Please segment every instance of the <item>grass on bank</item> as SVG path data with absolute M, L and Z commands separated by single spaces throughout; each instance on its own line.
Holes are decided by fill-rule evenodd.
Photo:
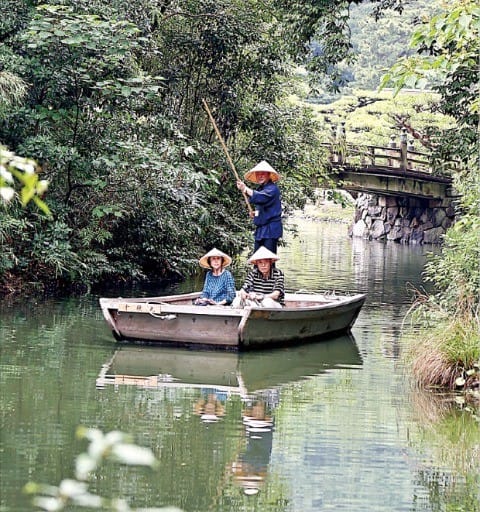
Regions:
M 302 212 L 297 212 L 297 215 L 305 216 L 314 221 L 331 222 L 350 224 L 354 222 L 355 206 L 354 199 L 347 193 L 342 191 L 317 189 L 316 194 L 316 198 L 314 202 L 310 202 L 306 204 Z
M 424 388 L 438 388 L 452 390 L 472 390 L 480 401 L 480 319 L 475 317 L 445 317 L 441 318 L 437 317 L 435 326 L 425 327 L 411 337 L 407 356 L 411 361 L 412 374 L 416 382 Z

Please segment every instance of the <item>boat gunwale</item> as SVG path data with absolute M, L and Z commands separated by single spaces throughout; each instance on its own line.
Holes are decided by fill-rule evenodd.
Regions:
M 200 293 L 194 293 L 162 297 L 118 298 L 100 298 L 100 304 L 103 310 L 116 310 L 122 312 L 119 308 L 120 303 L 132 305 L 139 304 L 152 305 L 152 310 L 142 310 L 142 307 L 137 311 L 128 309 L 124 312 L 133 313 L 147 313 L 151 314 L 170 313 L 177 313 L 212 316 L 235 316 L 244 317 L 247 310 L 273 311 L 278 313 L 283 312 L 292 312 L 321 310 L 339 307 L 341 305 L 347 305 L 365 300 L 366 294 L 344 295 L 333 295 L 307 294 L 285 293 L 285 303 L 305 303 L 297 306 L 286 306 L 281 309 L 277 308 L 266 308 L 259 306 L 250 306 L 243 308 L 235 308 L 223 306 L 196 306 L 192 304 L 176 304 L 173 302 L 198 297 Z

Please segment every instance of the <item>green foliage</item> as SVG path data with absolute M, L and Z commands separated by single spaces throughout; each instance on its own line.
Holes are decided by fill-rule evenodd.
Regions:
M 25 98 L 27 87 L 26 83 L 20 78 L 14 74 L 7 71 L 0 71 L 0 115 L 4 109 L 14 104 L 18 104 Z
M 24 280 L 42 280 L 50 276 L 49 282 L 62 286 L 105 281 L 180 276 L 194 268 L 199 255 L 214 244 L 231 253 L 241 250 L 251 239 L 251 223 L 222 150 L 216 140 L 200 101 L 205 96 L 241 173 L 266 157 L 282 174 L 286 209 L 304 203 L 321 163 L 315 123 L 308 113 L 283 101 L 282 92 L 289 69 L 289 25 L 283 25 L 271 3 L 186 0 L 160 8 L 143 0 L 106 2 L 101 0 L 86 0 L 39 7 L 28 23 L 27 10 L 17 33 L 6 39 L 10 53 L 9 70 L 31 85 L 23 105 L 10 105 L 0 123 L 0 137 L 22 154 L 35 155 L 49 181 L 48 201 L 56 222 L 48 229 L 36 217 L 28 218 L 33 250 L 22 243 L 13 245 L 16 261 L 32 260 L 23 269 Z M 20 265 L 10 271 L 22 273 Z
M 453 1 L 448 7 L 419 27 L 413 35 L 410 44 L 411 48 L 417 50 L 418 54 L 401 60 L 392 67 L 382 80 L 382 88 L 392 83 L 397 93 L 402 87 L 424 88 L 429 86 L 441 94 L 440 110 L 457 120 L 457 128 L 443 135 L 443 144 L 439 151 L 444 158 L 453 155 L 466 161 L 473 155 L 477 155 L 473 163 L 478 167 L 478 119 L 480 95 L 480 85 L 478 67 L 478 57 L 480 50 L 480 9 L 476 1 Z
M 0 276 L 13 269 L 18 266 L 20 262 L 16 254 L 16 248 L 22 244 L 28 243 L 28 237 L 24 235 L 28 231 L 29 223 L 23 218 L 18 218 L 10 214 L 10 209 L 1 208 L 0 213 Z
M 284 17 L 284 23 L 289 26 L 288 39 L 290 50 L 297 63 L 305 64 L 309 72 L 310 82 L 313 90 L 322 89 L 337 92 L 348 83 L 351 73 L 349 68 L 354 62 L 356 57 L 352 37 L 351 20 L 357 18 L 357 13 L 354 8 L 358 4 L 363 4 L 362 0 L 347 1 L 333 0 L 326 2 L 319 2 L 315 0 L 283 0 L 276 3 Z M 390 17 L 392 12 L 403 12 L 404 2 L 400 0 L 379 0 L 368 4 L 362 12 L 365 18 L 370 17 L 378 19 L 382 12 L 387 12 Z M 370 37 L 371 30 L 367 33 Z
M 77 87 L 90 86 L 93 81 L 106 74 L 110 75 L 121 70 L 124 66 L 128 66 L 129 60 L 138 43 L 137 37 L 139 30 L 135 25 L 126 21 L 102 20 L 99 16 L 75 13 L 71 7 L 56 5 L 40 5 L 38 9 L 38 13 L 31 21 L 27 31 L 20 37 L 28 51 L 31 66 L 38 77 L 44 80 L 46 85 L 52 80 L 62 81 L 67 88 L 75 83 Z M 48 58 L 53 51 L 56 55 L 56 59 L 65 65 L 60 69 L 56 69 L 55 77 L 46 73 L 48 66 Z M 47 69 L 41 69 L 41 63 L 47 64 Z M 51 90 L 54 84 L 50 84 Z
M 417 88 L 421 89 L 428 85 L 444 83 L 454 74 L 468 80 L 473 83 L 478 72 L 476 68 L 479 48 L 480 10 L 475 2 L 455 1 L 448 9 L 433 17 L 429 21 L 414 32 L 410 42 L 410 47 L 428 53 L 431 58 L 426 58 L 418 56 L 407 57 L 399 61 L 384 77 L 382 81 L 383 87 L 390 82 L 395 82 L 395 88 L 397 92 L 403 87 Z M 464 91 L 463 102 L 468 107 L 469 99 L 471 100 L 470 111 L 478 111 L 478 89 L 474 88 L 471 92 Z
M 441 345 L 441 349 L 446 358 L 447 363 L 454 365 L 462 365 L 463 369 L 468 369 L 472 368 L 474 364 L 480 362 L 480 350 L 478 330 L 479 323 L 474 320 L 469 320 L 462 322 L 456 322 L 448 326 L 442 334 L 444 341 Z
M 88 267 L 79 257 L 79 256 L 73 249 L 69 238 L 71 234 L 71 229 L 63 223 L 56 220 L 45 226 L 34 235 L 31 246 L 32 253 L 35 255 L 35 260 L 39 262 L 37 269 L 37 273 L 43 275 L 43 280 L 47 280 L 47 276 L 54 280 L 66 274 L 70 273 L 79 281 L 86 276 Z
M 380 16 L 373 17 L 374 3 L 365 2 L 351 8 L 349 23 L 353 49 L 355 53 L 355 61 L 346 68 L 353 74 L 351 85 L 356 88 L 376 90 L 386 69 L 392 66 L 401 58 L 413 54 L 412 50 L 408 48 L 408 42 L 413 32 L 421 19 L 434 13 L 438 8 L 436 3 L 429 0 L 417 0 L 403 4 L 401 12 L 386 11 Z
M 443 292 L 441 301 L 449 310 L 453 307 L 464 310 L 476 307 L 480 301 L 480 221 L 478 217 L 467 216 L 459 220 L 447 233 L 444 246 L 441 255 L 431 258 L 426 267 L 426 279 L 434 282 L 438 290 Z

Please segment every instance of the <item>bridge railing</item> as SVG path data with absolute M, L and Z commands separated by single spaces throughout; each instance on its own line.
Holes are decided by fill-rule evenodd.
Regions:
M 362 146 L 346 143 L 343 148 L 333 148 L 330 157 L 331 161 L 335 163 L 356 165 L 363 167 L 380 167 L 404 170 L 408 169 L 423 172 L 432 172 L 429 160 L 423 153 L 412 150 L 402 153 L 401 148 L 397 149 L 386 148 L 381 146 Z
M 428 153 L 415 150 L 413 139 L 407 141 L 406 129 L 402 131 L 398 145 L 395 139 L 395 135 L 392 135 L 388 146 L 364 145 L 358 145 L 346 142 L 344 123 L 335 131 L 332 126 L 332 137 L 330 142 L 321 144 L 329 149 L 329 161 L 334 165 L 347 165 L 359 167 L 366 169 L 372 168 L 378 168 L 400 172 L 412 171 L 438 175 L 451 175 L 452 170 L 458 167 L 458 162 L 448 162 L 432 165 L 432 160 Z

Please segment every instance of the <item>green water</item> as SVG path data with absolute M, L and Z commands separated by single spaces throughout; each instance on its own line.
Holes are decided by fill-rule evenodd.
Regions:
M 29 481 L 57 485 L 62 479 L 73 477 L 74 459 L 87 445 L 75 439 L 77 425 L 130 432 L 137 444 L 150 447 L 160 462 L 159 471 L 107 463 L 96 474 L 89 490 L 106 497 L 123 496 L 132 508 L 174 505 L 186 511 L 262 511 L 269 512 L 350 511 L 480 511 L 479 425 L 465 409 L 449 405 L 440 397 L 413 389 L 405 372 L 400 334 L 403 318 L 409 306 L 414 285 L 419 288 L 426 249 L 348 239 L 345 225 L 299 222 L 299 237 L 280 250 L 279 267 L 285 270 L 287 289 L 330 290 L 366 292 L 369 298 L 354 327 L 352 336 L 311 345 L 249 354 L 228 354 L 126 346 L 117 347 L 102 317 L 96 296 L 10 305 L 6 300 L 0 306 L 0 512 L 35 510 L 21 489 Z M 163 290 L 154 284 L 135 292 L 169 293 L 197 288 L 201 278 Z M 233 272 L 240 283 L 246 268 L 240 263 Z M 268 420 L 262 429 L 249 416 Z

